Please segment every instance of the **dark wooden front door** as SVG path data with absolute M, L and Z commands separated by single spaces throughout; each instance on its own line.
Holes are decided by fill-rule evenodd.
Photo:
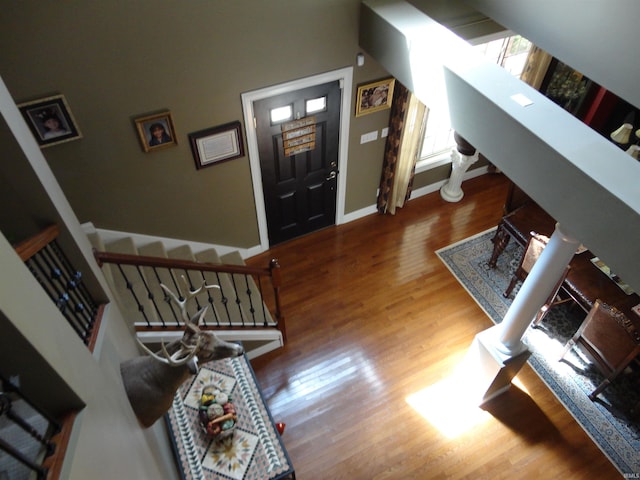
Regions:
M 336 81 L 283 94 L 254 102 L 254 108 L 269 241 L 273 245 L 305 234 L 335 224 L 341 94 L 340 81 Z M 295 149 L 308 150 L 296 153 Z M 300 120 L 298 124 L 292 122 Z

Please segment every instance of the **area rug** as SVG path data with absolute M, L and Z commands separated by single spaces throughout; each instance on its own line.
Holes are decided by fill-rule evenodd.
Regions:
M 183 480 L 210 480 L 214 479 L 237 480 L 262 480 L 295 479 L 295 472 L 267 406 L 263 399 L 253 371 L 246 356 L 215 361 L 203 365 L 197 374 L 184 384 L 176 393 L 172 407 L 165 417 L 172 440 L 179 469 Z M 213 440 L 206 435 L 199 422 L 198 415 L 203 387 L 215 384 L 217 390 L 224 392 L 235 407 L 237 420 L 232 436 L 222 441 Z
M 568 302 L 552 308 L 538 328 L 529 328 L 523 340 L 532 353 L 529 359 L 529 364 L 592 439 L 622 474 L 626 476 L 640 474 L 640 419 L 633 409 L 640 398 L 638 373 L 632 371 L 620 377 L 592 402 L 588 396 L 602 380 L 600 373 L 574 348 L 561 362 L 559 359 L 566 343 L 580 326 L 585 314 L 580 308 Z M 499 258 L 496 269 L 489 268 L 488 264 L 493 248 L 492 238 L 495 232 L 494 228 L 437 251 L 438 256 L 494 323 L 501 322 L 519 288 L 519 283 L 509 298 L 504 298 L 503 294 L 517 266 L 524 249 L 512 240 Z

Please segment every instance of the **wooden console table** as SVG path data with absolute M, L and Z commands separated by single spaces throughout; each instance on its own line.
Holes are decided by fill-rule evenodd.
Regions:
M 593 253 L 588 250 L 575 255 L 570 263 L 570 270 L 561 288 L 587 313 L 598 297 L 604 302 L 621 310 L 634 324 L 640 332 L 640 318 L 632 311 L 632 307 L 640 303 L 640 296 L 636 293 L 628 295 L 613 281 L 592 263 Z M 548 236 L 552 234 L 555 228 L 556 221 L 533 201 L 529 201 L 504 216 L 499 224 L 493 239 L 494 245 L 492 255 L 488 263 L 491 268 L 495 268 L 497 260 L 506 247 L 511 238 L 523 247 L 526 245 L 531 231 Z

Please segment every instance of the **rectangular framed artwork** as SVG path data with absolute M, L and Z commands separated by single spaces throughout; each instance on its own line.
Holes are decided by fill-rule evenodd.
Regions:
M 197 169 L 199 169 L 244 156 L 244 150 L 241 129 L 241 125 L 239 121 L 235 121 L 222 125 L 202 130 L 189 134 L 192 151 Z
M 357 90 L 356 109 L 356 117 L 387 109 L 391 107 L 395 82 L 394 78 L 387 79 L 359 86 Z
M 145 152 L 151 152 L 177 145 L 177 140 L 173 120 L 170 112 L 166 111 L 161 113 L 146 116 L 135 119 L 136 127 L 141 145 Z
M 23 103 L 17 106 L 24 117 L 38 144 L 42 148 L 75 140 L 82 138 L 82 134 L 76 124 L 70 109 L 64 96 L 60 94 L 36 100 Z

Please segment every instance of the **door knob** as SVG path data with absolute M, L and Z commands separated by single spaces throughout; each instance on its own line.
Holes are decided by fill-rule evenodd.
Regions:
M 332 180 L 336 178 L 338 172 L 334 170 L 329 173 L 329 176 L 326 177 L 326 180 Z

